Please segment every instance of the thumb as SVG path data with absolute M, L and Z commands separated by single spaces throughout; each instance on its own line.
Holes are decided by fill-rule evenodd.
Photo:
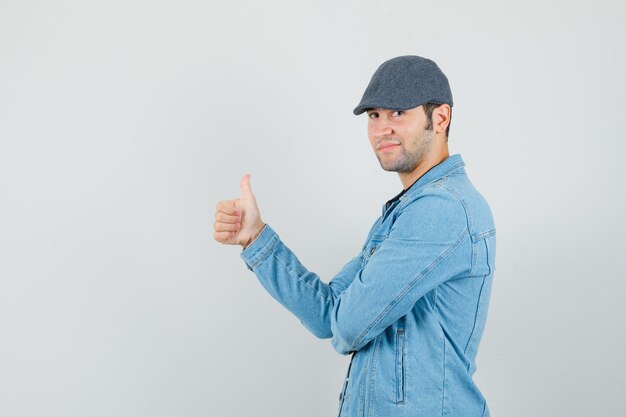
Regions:
M 255 201 L 255 198 L 250 185 L 250 174 L 245 174 L 247 175 L 244 175 L 240 182 L 240 199 L 243 200 L 248 200 Z

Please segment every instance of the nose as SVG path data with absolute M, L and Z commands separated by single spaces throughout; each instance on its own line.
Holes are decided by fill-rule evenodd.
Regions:
M 381 116 L 376 119 L 373 119 L 372 128 L 372 132 L 375 138 L 379 139 L 392 134 L 393 130 L 391 123 L 388 119 Z

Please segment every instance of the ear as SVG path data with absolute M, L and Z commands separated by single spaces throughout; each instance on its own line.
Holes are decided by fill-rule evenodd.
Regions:
M 432 114 L 433 124 L 433 128 L 436 134 L 445 132 L 450 122 L 451 114 L 451 107 L 447 104 L 443 104 L 438 107 L 434 109 Z

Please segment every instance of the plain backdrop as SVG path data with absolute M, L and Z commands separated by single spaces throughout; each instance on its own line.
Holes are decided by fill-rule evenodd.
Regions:
M 367 141 L 365 117 L 351 114 L 377 65 L 396 55 L 414 54 L 433 58 L 449 77 L 454 99 L 449 148 L 464 157 L 470 178 L 491 204 L 498 232 L 498 258 L 488 321 L 479 352 L 475 377 L 495 417 L 626 416 L 625 294 L 626 264 L 625 141 L 626 5 L 621 1 L 294 1 L 0 0 L 0 417 L 334 416 L 349 357 L 339 356 L 327 340 L 317 339 L 267 294 L 240 258 L 240 247 L 222 246 L 212 239 L 215 204 L 222 199 L 238 198 L 240 178 L 248 172 L 263 216 L 308 268 L 327 281 L 359 250 L 383 203 L 403 189 L 396 174 L 382 171 Z

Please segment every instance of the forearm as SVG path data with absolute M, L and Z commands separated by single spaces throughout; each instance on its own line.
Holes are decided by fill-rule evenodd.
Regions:
M 305 327 L 318 337 L 323 338 L 332 337 L 330 326 L 330 316 L 337 293 L 334 287 L 344 289 L 357 273 L 361 265 L 357 257 L 344 266 L 338 275 L 334 277 L 330 284 L 324 283 L 317 274 L 310 271 L 302 265 L 296 256 L 280 239 L 276 233 L 268 224 L 261 233 L 241 254 L 249 269 L 255 273 L 260 282 L 273 298 L 283 305 L 301 321 Z

